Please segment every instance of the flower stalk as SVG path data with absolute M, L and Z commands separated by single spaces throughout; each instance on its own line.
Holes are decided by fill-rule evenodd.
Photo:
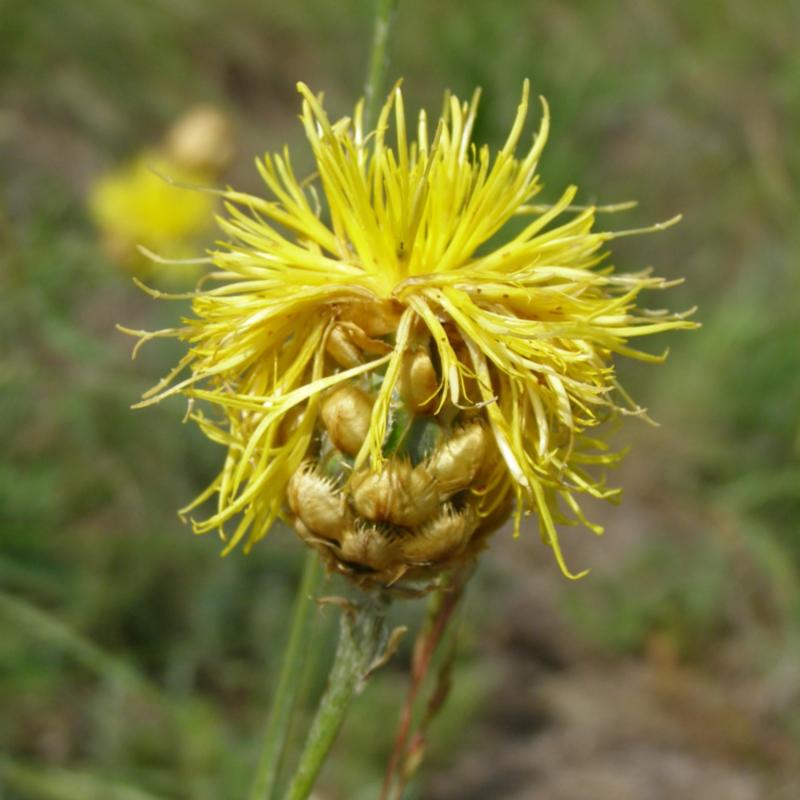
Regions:
M 289 638 L 284 652 L 282 665 L 268 721 L 260 757 L 249 800 L 272 800 L 290 729 L 290 723 L 303 673 L 303 668 L 311 634 L 311 611 L 313 607 L 311 601 L 321 582 L 322 570 L 317 555 L 311 550 L 306 553 L 303 571 L 296 595 Z
M 354 696 L 362 690 L 371 671 L 381 664 L 390 642 L 386 621 L 389 599 L 385 593 L 365 593 L 358 604 L 343 603 L 342 609 L 339 640 L 327 687 L 314 720 L 290 786 L 284 800 L 305 800 L 309 797 L 320 771 L 341 727 Z
M 387 53 L 387 43 L 397 0 L 376 0 L 377 4 L 376 13 L 367 79 L 365 86 L 365 123 L 367 127 L 373 124 L 376 116 L 378 99 L 382 94 L 385 72 L 388 58 Z

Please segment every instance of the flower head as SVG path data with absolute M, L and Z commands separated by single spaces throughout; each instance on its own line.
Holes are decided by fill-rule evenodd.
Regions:
M 211 107 L 198 106 L 183 114 L 167 132 L 161 146 L 143 151 L 132 160 L 101 175 L 92 186 L 88 200 L 89 212 L 101 235 L 105 249 L 112 260 L 141 275 L 152 275 L 154 262 L 141 256 L 141 247 L 176 260 L 196 254 L 196 248 L 206 237 L 214 222 L 215 200 L 212 194 L 186 190 L 186 186 L 216 181 L 231 158 L 233 147 L 231 124 L 225 115 Z M 189 277 L 196 279 L 196 271 L 191 269 Z
M 218 221 L 229 240 L 210 254 L 214 269 L 191 296 L 194 316 L 179 328 L 140 337 L 173 335 L 188 343 L 188 351 L 174 370 L 145 396 L 145 405 L 179 392 L 190 399 L 190 417 L 228 453 L 220 475 L 185 513 L 216 496 L 216 512 L 192 523 L 197 533 L 219 530 L 229 550 L 246 538 L 248 547 L 266 535 L 277 517 L 290 516 L 299 535 L 337 568 L 362 581 L 388 584 L 405 577 L 426 577 L 472 556 L 513 509 L 515 533 L 531 511 L 566 575 L 555 523 L 579 522 L 600 533 L 581 513 L 579 496 L 615 497 L 596 471 L 619 459 L 592 431 L 628 403 L 615 378 L 614 355 L 662 361 L 630 347 L 631 338 L 693 325 L 680 315 L 636 310 L 639 292 L 670 285 L 647 272 L 617 274 L 606 262 L 605 243 L 623 234 L 594 231 L 596 207 L 573 207 L 576 189 L 570 186 L 553 206 L 531 205 L 541 187 L 536 168 L 550 128 L 547 104 L 533 142 L 518 155 L 528 108 L 527 81 L 508 139 L 496 153 L 471 141 L 479 93 L 468 104 L 449 96 L 441 119 L 431 127 L 423 111 L 410 132 L 399 85 L 391 92 L 373 132 L 364 131 L 362 103 L 351 118 L 330 121 L 319 98 L 301 83 L 302 121 L 317 165 L 314 177 L 296 179 L 287 150 L 256 162 L 269 194 L 267 198 L 225 191 L 227 217 Z M 526 221 L 508 233 L 507 223 L 517 216 Z M 197 401 L 215 410 L 210 417 Z

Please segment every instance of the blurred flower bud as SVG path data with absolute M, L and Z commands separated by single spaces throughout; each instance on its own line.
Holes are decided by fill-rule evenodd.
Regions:
M 177 164 L 186 169 L 207 173 L 211 176 L 219 175 L 230 163 L 234 154 L 234 144 L 233 127 L 228 117 L 213 106 L 201 105 L 189 110 L 178 119 L 168 132 L 165 141 L 165 151 Z

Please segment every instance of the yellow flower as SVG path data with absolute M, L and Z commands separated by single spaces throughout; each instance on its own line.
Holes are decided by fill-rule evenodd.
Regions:
M 215 199 L 211 193 L 188 190 L 186 186 L 202 186 L 216 180 L 230 160 L 233 148 L 231 126 L 227 118 L 213 107 L 197 106 L 180 117 L 167 133 L 162 147 L 144 151 L 130 162 L 99 177 L 91 189 L 88 201 L 90 214 L 101 233 L 106 251 L 112 259 L 139 274 L 150 274 L 163 258 L 182 259 L 194 254 L 214 223 Z M 196 278 L 196 267 L 190 269 L 187 276 L 187 265 L 169 267 L 173 276 Z M 145 258 L 140 251 L 140 247 L 152 252 L 155 258 Z
M 352 117 L 330 122 L 319 98 L 301 83 L 302 120 L 317 166 L 313 179 L 297 180 L 287 151 L 256 162 L 270 197 L 225 191 L 227 217 L 219 222 L 230 241 L 210 254 L 215 269 L 192 295 L 194 317 L 182 327 L 156 333 L 134 332 L 143 342 L 154 336 L 176 336 L 189 345 L 177 368 L 145 395 L 144 406 L 179 392 L 190 399 L 190 417 L 228 452 L 222 472 L 184 514 L 216 496 L 216 512 L 192 523 L 197 534 L 218 529 L 230 549 L 247 537 L 247 547 L 264 537 L 278 516 L 291 516 L 299 534 L 337 568 L 360 580 L 387 584 L 404 577 L 426 577 L 473 555 L 514 507 L 515 534 L 530 511 L 564 572 L 572 577 L 560 552 L 556 523 L 579 522 L 600 533 L 582 514 L 578 496 L 615 497 L 596 471 L 620 458 L 590 432 L 630 402 L 614 377 L 615 354 L 658 363 L 664 358 L 630 348 L 631 338 L 694 326 L 680 315 L 636 310 L 638 293 L 670 285 L 647 272 L 614 273 L 603 248 L 612 238 L 644 231 L 593 231 L 597 208 L 572 206 L 577 190 L 571 185 L 553 206 L 530 205 L 541 186 L 536 170 L 550 128 L 547 104 L 531 146 L 516 156 L 528 111 L 527 81 L 509 136 L 497 153 L 471 142 L 479 94 L 466 104 L 451 96 L 432 132 L 422 111 L 413 134 L 408 130 L 400 87 L 391 92 L 373 132 L 364 131 L 362 103 Z M 517 215 L 531 219 L 510 231 L 506 224 Z M 216 411 L 209 417 L 197 401 Z
M 136 248 L 142 246 L 161 256 L 181 258 L 189 255 L 196 244 L 196 239 L 214 223 L 214 198 L 208 194 L 177 187 L 170 180 L 196 185 L 204 183 L 205 176 L 201 173 L 184 168 L 174 161 L 154 151 L 142 153 L 132 162 L 100 178 L 93 188 L 89 201 L 92 217 L 105 238 L 108 249 L 118 260 L 137 269 L 141 267 Z

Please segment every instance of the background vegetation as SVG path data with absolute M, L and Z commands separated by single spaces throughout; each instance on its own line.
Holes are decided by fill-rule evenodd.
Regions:
M 659 273 L 688 280 L 668 298 L 673 308 L 699 304 L 703 331 L 674 337 L 667 367 L 624 366 L 623 376 L 662 428 L 628 420 L 616 435 L 634 449 L 616 478 L 627 489 L 623 506 L 600 511 L 609 530 L 602 540 L 578 530 L 567 537 L 571 564 L 594 569 L 578 586 L 564 581 L 534 534 L 515 542 L 501 533 L 475 581 L 462 619 L 458 678 L 452 703 L 433 729 L 434 750 L 411 796 L 421 798 L 574 798 L 667 797 L 787 798 L 799 796 L 800 694 L 800 247 L 798 212 L 800 93 L 799 6 L 787 0 L 756 4 L 743 0 L 512 2 L 401 0 L 389 77 L 404 76 L 409 105 L 437 110 L 446 86 L 463 95 L 484 87 L 477 138 L 496 143 L 508 126 L 525 75 L 552 104 L 554 133 L 542 164 L 548 200 L 573 181 L 588 199 L 641 201 L 617 226 L 645 224 L 683 211 L 684 223 L 667 233 L 620 243 L 614 261 L 622 267 L 654 263 Z M 175 320 L 181 304 L 153 303 L 102 255 L 85 207 L 88 189 L 101 173 L 158 140 L 173 119 L 196 101 L 216 103 L 236 121 L 239 157 L 227 177 L 240 188 L 259 190 L 251 157 L 289 141 L 303 166 L 295 80 L 325 90 L 331 110 L 346 114 L 360 90 L 370 35 L 372 3 L 367 0 L 144 0 L 0 1 L 0 619 L 0 794 L 3 800 L 124 800 L 241 798 L 246 794 L 285 633 L 301 547 L 281 530 L 251 554 L 220 559 L 214 538 L 194 538 L 174 514 L 213 475 L 220 453 L 182 420 L 178 401 L 135 413 L 127 407 L 173 362 L 177 350 L 161 342 L 133 362 L 116 322 L 149 329 Z M 320 798 L 374 798 L 410 656 L 406 649 L 361 698 L 324 780 Z M 325 641 L 308 679 L 309 708 L 324 678 Z M 399 613 L 416 620 L 420 610 L 411 603 Z

